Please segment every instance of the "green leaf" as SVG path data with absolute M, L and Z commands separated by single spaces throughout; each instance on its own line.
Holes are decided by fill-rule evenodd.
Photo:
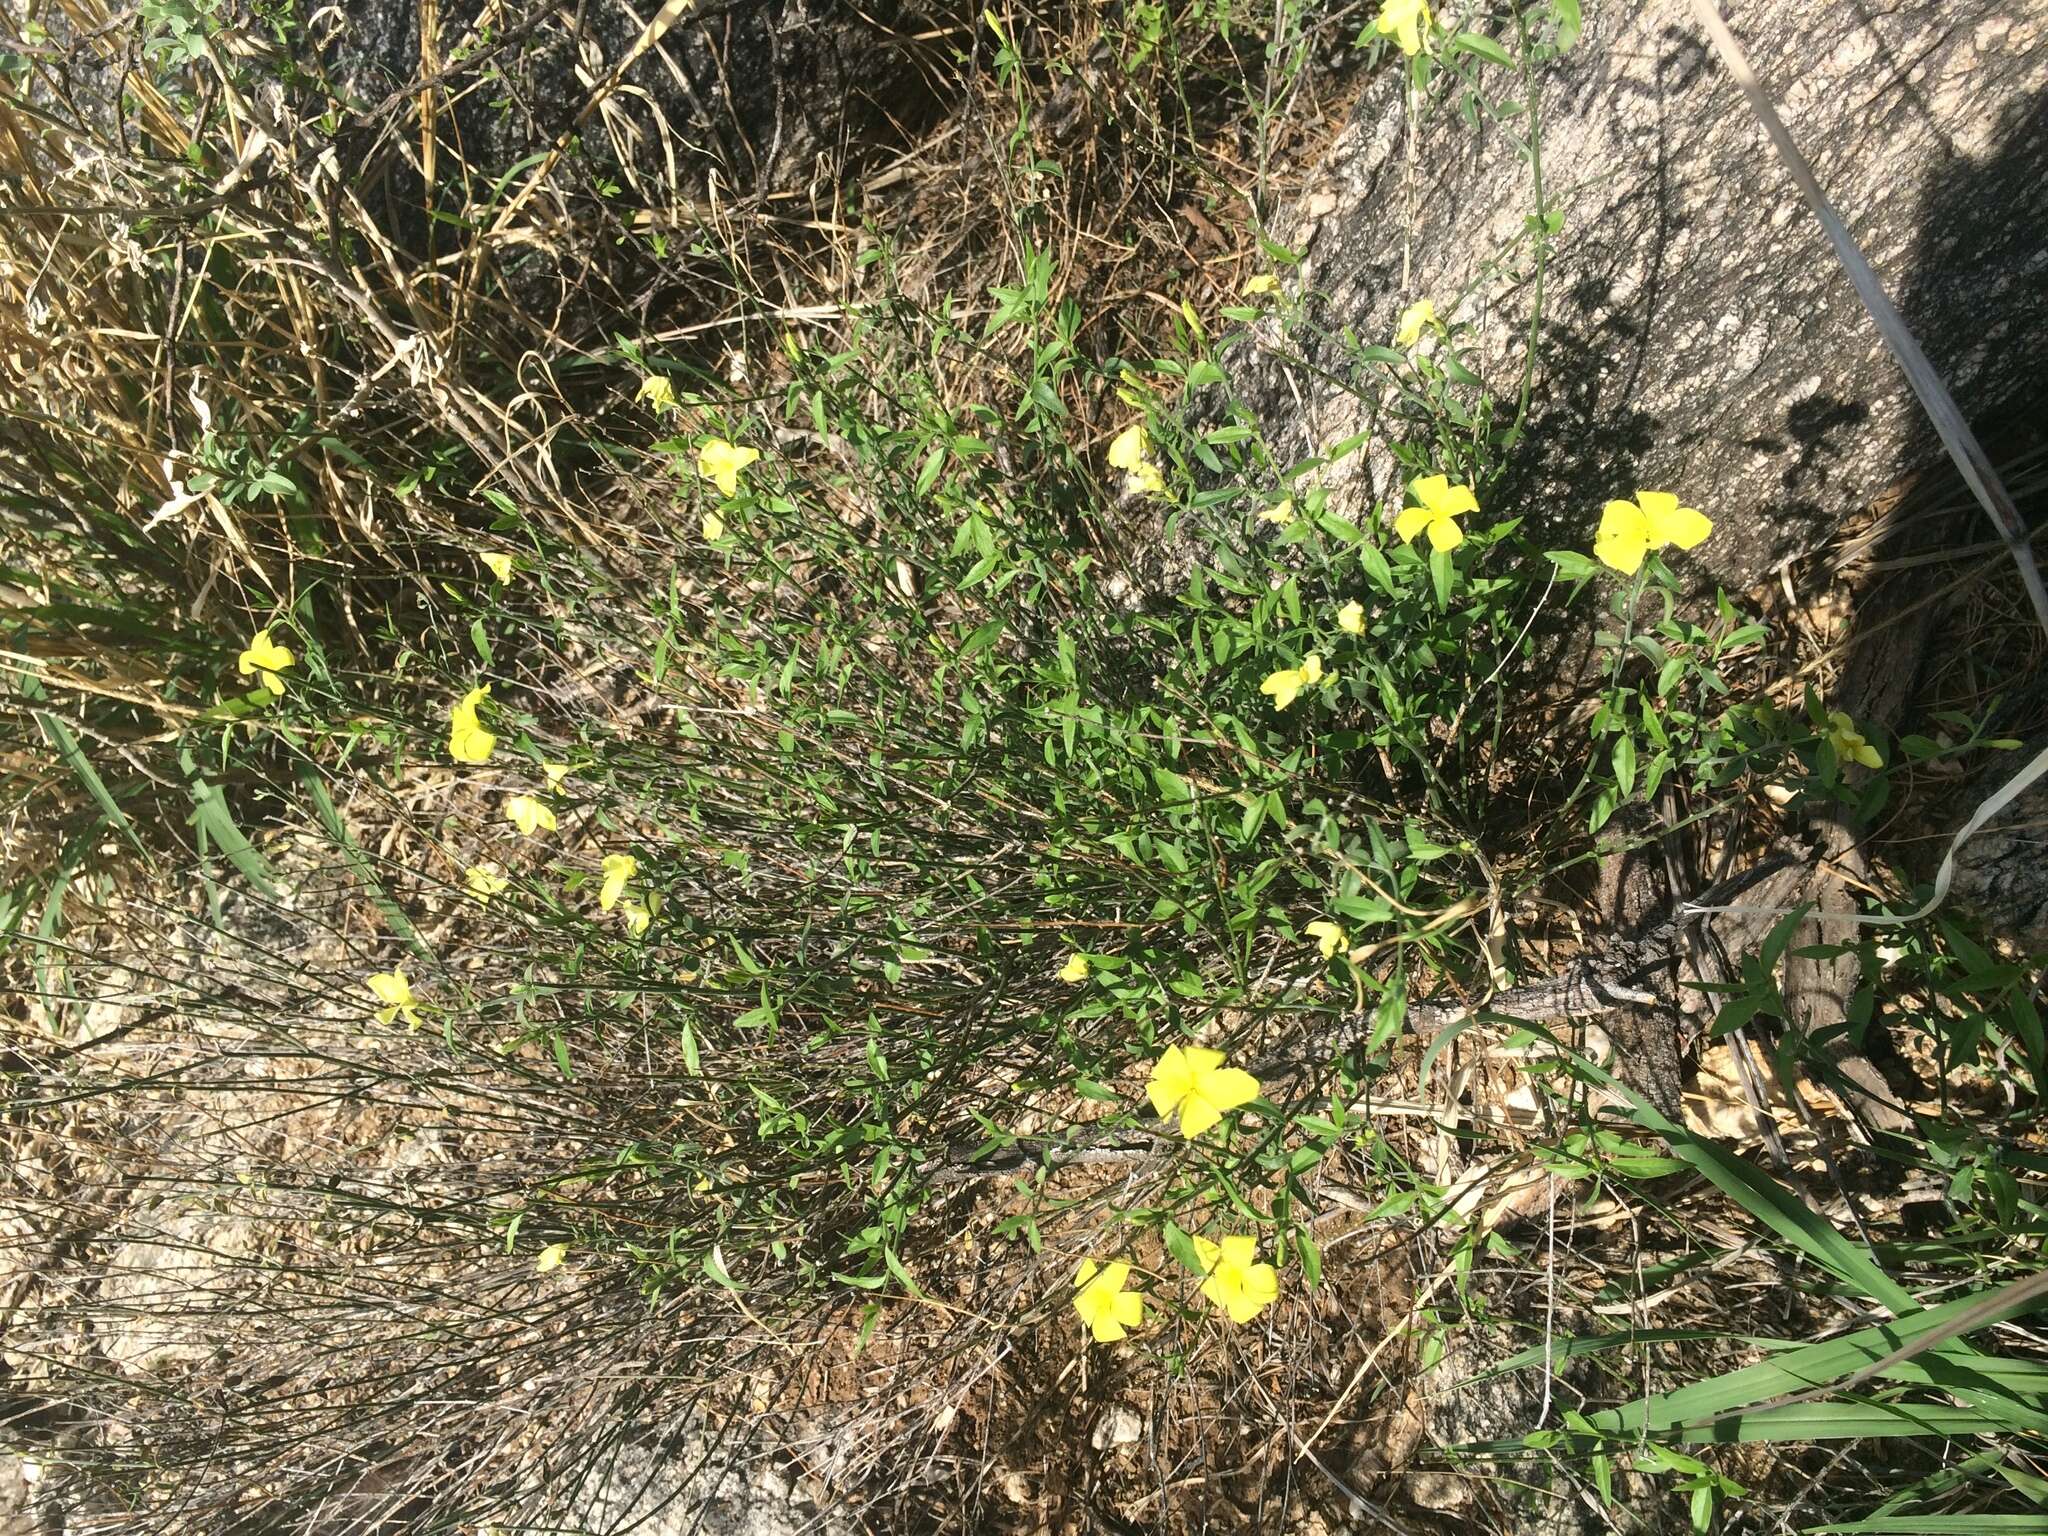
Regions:
M 1192 1275 L 1200 1276 L 1205 1273 L 1192 1237 L 1176 1224 L 1168 1219 L 1162 1229 L 1162 1236 L 1166 1247 L 1173 1258 Z
M 1589 557 L 1576 551 L 1547 551 L 1544 557 L 1554 564 L 1563 575 L 1570 579 L 1579 580 L 1589 579 L 1598 574 L 1600 569 L 1598 563 Z
M 727 1270 L 718 1249 L 714 1247 L 703 1254 L 701 1261 L 702 1268 L 707 1277 L 720 1286 L 736 1293 L 743 1289 Z
M 1637 757 L 1635 743 L 1630 735 L 1622 735 L 1612 750 L 1612 761 L 1621 797 L 1626 800 L 1633 792 L 1636 778 Z
M 1466 53 L 1502 67 L 1515 68 L 1514 58 L 1498 43 L 1477 33 L 1467 31 L 1458 33 L 1449 40 L 1449 49 Z
M 1298 1230 L 1295 1235 L 1295 1246 L 1303 1273 L 1304 1284 L 1311 1290 L 1319 1288 L 1322 1276 L 1322 1263 L 1319 1249 L 1307 1232 Z
M 116 801 L 64 721 L 49 712 L 35 711 L 35 717 L 61 759 L 100 807 L 109 821 L 146 860 L 149 855 L 133 825 Z M 36 680 L 23 676 L 24 685 Z
M 1610 819 L 1618 805 L 1619 799 L 1614 786 L 1603 786 L 1596 794 L 1588 819 L 1588 833 L 1596 833 Z
M 1407 996 L 1405 978 L 1397 974 L 1389 984 L 1386 993 L 1375 1012 L 1373 1026 L 1365 1047 L 1366 1058 L 1370 1059 L 1395 1038 L 1405 1021 Z
M 924 1294 L 913 1277 L 892 1249 L 885 1246 L 882 1250 L 883 1259 L 888 1269 L 912 1296 L 923 1299 Z
M 1193 805 L 1194 797 L 1187 782 L 1182 776 L 1163 766 L 1155 766 L 1152 771 L 1155 784 L 1159 791 L 1164 805 L 1170 811 L 1185 811 Z
M 1575 44 L 1582 32 L 1581 0 L 1552 0 L 1552 11 L 1558 26 L 1556 44 L 1560 52 L 1570 50 Z
M 266 896 L 277 900 L 278 890 L 267 864 L 237 824 L 219 788 L 195 775 L 187 785 L 195 807 L 191 822 L 200 837 L 202 856 L 209 844 L 218 850 L 241 875 Z M 192 759 L 187 752 L 185 762 L 188 773 L 192 771 Z
M 1875 1517 L 1854 1522 L 1806 1528 L 1802 1536 L 2048 1536 L 2048 1514 L 1978 1514 L 1961 1515 L 1923 1515 Z
M 1359 547 L 1359 559 L 1368 577 L 1389 596 L 1397 596 L 1398 592 L 1390 566 L 1382 553 L 1374 546 L 1367 544 Z
M 992 645 L 1003 634 L 1005 627 L 1004 620 L 993 619 L 977 628 L 963 644 L 957 658 L 963 662 Z
M 429 951 L 407 916 L 378 880 L 369 859 L 348 830 L 324 783 L 310 765 L 301 769 L 300 782 L 312 803 L 316 818 L 342 853 L 351 870 L 393 930 L 418 953 L 426 955 Z

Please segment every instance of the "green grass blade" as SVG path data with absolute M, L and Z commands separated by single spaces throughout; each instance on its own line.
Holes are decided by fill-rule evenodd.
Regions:
M 1933 1516 L 1885 1516 L 1854 1522 L 1808 1527 L 1802 1536 L 2048 1536 L 2048 1514 L 1968 1514 Z
M 1674 1444 L 1781 1443 L 1802 1444 L 1868 1438 L 1952 1438 L 2005 1433 L 2006 1421 L 1994 1414 L 1942 1404 L 1838 1402 L 1786 1404 L 1754 1414 L 1738 1414 L 1662 1434 L 1659 1439 Z M 1614 1449 L 1612 1442 L 1582 1433 L 1550 1432 L 1538 1443 L 1552 1450 L 1566 1444 L 1582 1454 Z M 1462 1454 L 1484 1457 L 1503 1457 L 1526 1454 L 1534 1448 L 1524 1439 L 1463 1444 L 1455 1448 Z
M 1765 1350 L 1791 1350 L 1807 1347 L 1797 1342 L 1757 1336 L 1735 1335 L 1709 1329 L 1631 1329 L 1571 1339 L 1557 1339 L 1524 1349 L 1471 1379 L 1475 1384 L 1517 1371 L 1550 1363 L 1554 1366 L 1571 1360 L 1640 1345 L 1691 1342 L 1735 1342 Z
M 1872 1254 L 1803 1204 L 1790 1189 L 1717 1144 L 1674 1124 L 1634 1091 L 1594 1063 L 1572 1053 L 1578 1068 L 1625 1099 L 1637 1123 L 1665 1139 L 1672 1153 L 1700 1173 L 1762 1225 L 1846 1283 L 1901 1317 L 1920 1309 L 1911 1293 L 1890 1277 Z
M 325 784 L 316 773 L 308 769 L 301 772 L 300 781 L 312 803 L 317 818 L 330 838 L 340 849 L 350 868 L 394 931 L 418 953 L 425 955 L 428 951 L 408 917 L 379 881 L 368 857 L 346 827 Z
M 227 805 L 219 787 L 195 776 L 187 785 L 194 802 L 193 825 L 203 840 L 218 848 L 237 872 L 268 897 L 276 900 L 278 892 L 267 863 L 239 827 Z
M 1619 1436 L 1664 1432 L 1732 1414 L 1747 1406 L 1790 1394 L 1822 1389 L 1844 1380 L 1980 1304 L 1985 1296 L 1973 1294 L 1911 1316 L 1821 1343 L 1693 1385 L 1589 1416 L 1596 1429 Z M 2041 1368 L 2033 1362 L 2005 1362 L 1968 1352 L 1949 1353 L 1961 1340 L 1955 1340 L 1928 1354 L 1887 1369 L 1886 1377 L 1940 1385 L 1947 1391 L 1999 1393 L 2004 1382 L 2031 1396 L 2040 1391 Z M 2026 1311 L 2042 1302 L 2039 1296 L 2022 1296 L 2007 1313 L 1988 1312 L 1983 1325 Z
M 35 718 L 59 756 L 99 806 L 107 819 L 146 860 L 150 854 L 135 828 L 87 757 L 76 737 L 61 719 L 47 711 L 35 711 Z

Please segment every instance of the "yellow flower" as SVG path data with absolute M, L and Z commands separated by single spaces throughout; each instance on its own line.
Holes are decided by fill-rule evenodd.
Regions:
M 1325 674 L 1318 653 L 1309 653 L 1298 668 L 1280 669 L 1269 675 L 1260 685 L 1260 691 L 1273 697 L 1276 710 L 1285 710 L 1303 689 L 1324 681 Z
M 1276 504 L 1262 509 L 1258 515 L 1261 521 L 1283 527 L 1293 523 L 1295 516 L 1293 498 L 1289 497 Z
M 1070 983 L 1077 983 L 1087 980 L 1090 973 L 1088 962 L 1082 954 L 1076 953 L 1070 956 L 1058 974 L 1058 979 Z
M 472 690 L 450 709 L 451 728 L 448 749 L 451 757 L 460 762 L 479 764 L 487 761 L 495 748 L 497 737 L 481 725 L 477 712 L 479 703 L 491 692 L 488 684 Z
M 1333 957 L 1345 942 L 1344 930 L 1332 921 L 1318 920 L 1305 924 L 1305 932 L 1318 940 L 1321 957 L 1326 961 Z
M 1437 319 L 1432 300 L 1423 299 L 1405 308 L 1400 317 L 1394 339 L 1396 348 L 1405 350 L 1415 347 L 1421 339 L 1425 329 L 1436 325 Z
M 1377 30 L 1383 35 L 1393 36 L 1404 54 L 1411 57 L 1420 52 L 1424 45 L 1424 34 L 1432 22 L 1425 0 L 1383 0 L 1377 22 Z
M 1689 550 L 1703 542 L 1712 532 L 1713 523 L 1696 509 L 1680 506 L 1676 495 L 1663 492 L 1638 491 L 1636 502 L 1608 500 L 1594 544 L 1595 557 L 1625 575 L 1638 571 L 1647 552 L 1672 545 Z
M 513 557 L 509 554 L 501 552 L 485 552 L 479 557 L 491 572 L 498 583 L 509 583 L 512 578 L 514 567 Z
M 1156 1113 L 1163 1119 L 1177 1112 L 1182 1135 L 1195 1138 L 1217 1123 L 1225 1112 L 1250 1102 L 1261 1090 L 1256 1078 L 1243 1070 L 1223 1067 L 1224 1053 L 1206 1048 L 1168 1046 L 1151 1071 L 1146 1094 Z
M 1193 1239 L 1197 1255 L 1208 1278 L 1202 1283 L 1201 1294 L 1228 1314 L 1232 1322 L 1241 1325 L 1250 1321 L 1278 1297 L 1278 1275 L 1273 1265 L 1257 1262 L 1255 1237 L 1239 1235 L 1224 1237 L 1220 1244 L 1198 1236 Z
M 636 395 L 636 402 L 647 402 L 652 404 L 656 411 L 675 410 L 678 406 L 671 381 L 666 375 L 655 374 L 645 377 Z
M 1116 1342 L 1126 1337 L 1127 1329 L 1142 1326 L 1142 1296 L 1124 1289 L 1130 1273 L 1130 1264 L 1121 1261 L 1108 1263 L 1099 1268 L 1092 1259 L 1084 1259 L 1077 1270 L 1073 1306 L 1097 1342 Z
M 537 1253 L 534 1268 L 536 1273 L 547 1273 L 557 1268 L 564 1262 L 569 1245 L 565 1242 L 548 1245 Z
M 1396 533 L 1405 542 L 1412 542 L 1417 533 L 1427 530 L 1431 544 L 1436 550 L 1448 551 L 1456 548 L 1464 539 L 1464 533 L 1455 518 L 1464 513 L 1476 513 L 1479 509 L 1472 489 L 1469 484 L 1450 485 L 1445 475 L 1418 478 L 1408 489 L 1422 505 L 1405 508 L 1396 518 Z
M 466 872 L 467 889 L 480 905 L 488 906 L 492 898 L 500 894 L 509 887 L 510 881 L 501 866 L 493 862 L 486 861 L 469 867 Z
M 368 987 L 383 1006 L 376 1015 L 380 1023 L 388 1024 L 402 1015 L 410 1026 L 417 1028 L 421 1021 L 416 1010 L 416 1002 L 407 978 L 402 969 L 396 968 L 391 972 L 372 975 L 367 980 Z
M 750 447 L 736 446 L 722 439 L 712 438 L 702 445 L 698 455 L 697 466 L 700 476 L 713 482 L 724 496 L 732 497 L 738 494 L 738 478 L 741 472 L 761 457 L 758 450 Z
M 1361 602 L 1353 600 L 1345 603 L 1338 613 L 1337 622 L 1341 631 L 1354 635 L 1361 635 L 1364 631 L 1364 610 Z
M 1262 273 L 1254 276 L 1245 283 L 1242 292 L 1245 297 L 1252 297 L 1277 292 L 1279 284 L 1277 276 L 1269 273 Z
M 546 788 L 551 792 L 559 791 L 564 781 L 571 770 L 571 765 L 564 763 L 551 763 L 543 761 L 541 765 L 546 779 Z
M 1112 442 L 1107 452 L 1107 462 L 1110 467 L 1125 472 L 1125 492 L 1137 494 L 1162 494 L 1166 491 L 1163 474 L 1151 456 L 1149 439 L 1143 424 L 1139 422 L 1126 427 Z
M 1879 751 L 1857 730 L 1851 717 L 1843 711 L 1829 711 L 1826 738 L 1834 749 L 1838 762 L 1845 765 L 1853 761 L 1871 769 L 1883 767 L 1883 759 Z
M 525 836 L 533 836 L 537 829 L 556 830 L 558 821 L 552 809 L 534 797 L 525 794 L 508 797 L 504 806 L 505 817 Z
M 708 510 L 703 513 L 701 521 L 701 533 L 705 542 L 714 543 L 724 537 L 727 528 L 722 517 L 716 510 Z
M 274 695 L 282 696 L 286 689 L 285 681 L 278 673 L 294 664 L 294 655 L 289 649 L 273 641 L 269 628 L 265 627 L 255 632 L 247 649 L 240 653 L 237 672 L 242 676 L 257 675 L 262 685 Z
M 602 861 L 603 879 L 600 891 L 599 902 L 601 910 L 608 911 L 614 906 L 626 885 L 637 871 L 637 861 L 633 856 L 624 854 L 607 854 Z
M 650 908 L 627 896 L 621 903 L 620 907 L 629 936 L 639 937 L 645 934 L 651 922 L 652 913 Z

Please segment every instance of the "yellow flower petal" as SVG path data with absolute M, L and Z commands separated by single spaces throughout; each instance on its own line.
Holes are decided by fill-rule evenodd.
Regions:
M 1125 471 L 1124 490 L 1130 494 L 1164 494 L 1166 488 L 1163 473 L 1151 456 L 1149 438 L 1141 421 L 1127 427 L 1113 439 L 1107 451 L 1106 460 L 1110 468 Z
M 1393 36 L 1404 54 L 1411 57 L 1422 51 L 1426 32 L 1430 25 L 1430 13 L 1424 0 L 1383 0 L 1376 24 L 1377 30 L 1383 35 Z
M 1179 1111 L 1179 1129 L 1184 1137 L 1191 1139 L 1199 1137 L 1222 1120 L 1223 1108 L 1198 1094 L 1190 1094 L 1183 1101 Z
M 1325 960 L 1332 958 L 1345 941 L 1344 930 L 1336 923 L 1326 920 L 1319 920 L 1305 924 L 1305 932 L 1318 941 L 1321 957 Z
M 486 762 L 494 750 L 497 740 L 496 735 L 477 724 L 457 724 L 451 731 L 449 750 L 451 757 L 460 762 L 479 764 Z
M 1149 456 L 1149 442 L 1143 423 L 1133 423 L 1115 437 L 1107 450 L 1107 464 L 1113 468 L 1133 473 Z
M 657 411 L 678 409 L 678 405 L 671 380 L 666 375 L 654 374 L 644 378 L 636 395 L 636 402 L 650 403 Z
M 488 684 L 469 692 L 450 709 L 451 730 L 448 751 L 456 761 L 476 764 L 487 761 L 495 747 L 497 738 L 480 724 L 477 708 L 490 691 Z
M 1432 301 L 1423 299 L 1405 308 L 1399 319 L 1394 341 L 1396 347 L 1403 350 L 1411 349 L 1418 344 L 1425 330 L 1436 325 L 1436 314 Z
M 627 883 L 637 871 L 637 861 L 633 856 L 624 854 L 607 854 L 602 861 L 603 878 L 599 898 L 600 909 L 607 912 L 616 904 Z
M 1278 289 L 1279 283 L 1277 276 L 1269 273 L 1261 273 L 1250 278 L 1242 288 L 1243 296 L 1250 297 L 1273 293 Z
M 1125 489 L 1127 493 L 1137 494 L 1163 495 L 1167 489 L 1162 470 L 1154 463 L 1148 461 L 1139 465 L 1137 469 L 1126 476 Z
M 380 1003 L 385 1004 L 376 1015 L 381 1023 L 388 1024 L 401 1015 L 410 1026 L 417 1027 L 420 1021 L 415 1005 L 416 1001 L 407 977 L 401 968 L 394 968 L 393 972 L 376 974 L 367 978 L 367 986 Z
M 1689 550 L 1703 542 L 1712 532 L 1712 522 L 1696 509 L 1681 506 L 1675 494 L 1639 490 L 1636 500 L 1644 518 L 1650 548 L 1657 549 L 1672 546 Z
M 571 765 L 564 763 L 552 763 L 543 761 L 541 765 L 546 779 L 546 788 L 551 792 L 559 791 L 565 779 L 571 771 Z
M 1829 711 L 1826 735 L 1835 752 L 1838 762 L 1845 764 L 1855 762 L 1872 769 L 1882 767 L 1883 759 L 1879 752 L 1855 726 L 1850 716 L 1841 711 Z
M 1058 979 L 1064 982 L 1075 983 L 1086 981 L 1090 973 L 1088 962 L 1083 955 L 1076 953 L 1070 956 L 1058 974 Z
M 1283 710 L 1289 707 L 1307 682 L 1301 670 L 1294 668 L 1283 668 L 1269 674 L 1260 684 L 1260 691 L 1273 698 L 1276 709 Z
M 1396 517 L 1395 528 L 1398 537 L 1405 543 L 1411 543 L 1417 535 L 1430 525 L 1433 520 L 1432 514 L 1425 508 L 1418 506 L 1405 507 Z
M 1337 622 L 1341 631 L 1354 635 L 1361 635 L 1364 631 L 1364 610 L 1361 602 L 1353 600 L 1345 603 L 1338 613 Z
M 1434 516 L 1427 526 L 1427 533 L 1433 548 L 1447 552 L 1456 548 L 1463 542 L 1465 536 L 1459 524 L 1451 516 Z
M 485 552 L 480 555 L 481 562 L 491 571 L 497 583 L 509 583 L 512 578 L 514 566 L 513 555 L 501 552 Z
M 485 862 L 469 867 L 466 872 L 466 884 L 471 895 L 482 905 L 487 906 L 492 899 L 508 888 L 510 882 L 502 867 L 492 862 Z
M 759 451 L 751 447 L 737 446 L 718 437 L 706 441 L 699 450 L 697 465 L 700 476 L 714 483 L 722 494 L 728 498 L 738 495 L 739 474 L 761 457 Z
M 1476 513 L 1479 509 L 1473 489 L 1469 484 L 1452 485 L 1444 474 L 1419 478 L 1411 487 L 1421 503 L 1436 517 L 1447 518 L 1469 513 Z
M 1260 1091 L 1256 1079 L 1240 1069 L 1222 1067 L 1223 1052 L 1204 1048 L 1168 1046 L 1152 1069 L 1147 1085 L 1147 1096 L 1154 1110 L 1163 1119 L 1178 1111 L 1182 1135 L 1192 1138 L 1200 1135 L 1220 1120 L 1223 1114 L 1252 1101 Z
M 1073 1306 L 1097 1342 L 1115 1342 L 1125 1337 L 1127 1329 L 1142 1325 L 1142 1297 L 1124 1290 L 1131 1267 L 1125 1262 L 1113 1262 L 1098 1267 L 1092 1259 L 1084 1259 L 1076 1271 Z
M 1262 509 L 1258 514 L 1259 520 L 1278 526 L 1286 526 L 1292 523 L 1295 517 L 1295 511 L 1293 499 L 1289 497 L 1276 504 Z
M 552 1244 L 540 1250 L 536 1257 L 534 1268 L 536 1273 L 547 1273 L 557 1268 L 564 1262 L 569 1245 L 564 1242 Z
M 1596 558 L 1622 574 L 1633 574 L 1639 570 L 1649 547 L 1649 525 L 1640 508 L 1632 501 L 1610 500 L 1605 505 L 1601 522 L 1595 538 L 1593 551 Z
M 554 811 L 533 796 L 522 794 L 509 797 L 504 804 L 504 816 L 525 836 L 533 836 L 539 830 L 555 830 L 558 824 Z
M 726 525 L 721 515 L 714 510 L 707 510 L 702 514 L 700 530 L 704 541 L 714 543 L 723 538 L 726 532 Z
M 289 649 L 273 640 L 268 627 L 255 631 L 248 647 L 238 656 L 238 673 L 244 676 L 257 675 L 264 688 L 281 697 L 287 687 L 279 673 L 293 665 L 296 658 Z

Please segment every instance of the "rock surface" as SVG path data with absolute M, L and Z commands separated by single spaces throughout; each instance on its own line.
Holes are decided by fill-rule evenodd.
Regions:
M 1811 216 L 1681 0 L 1586 6 L 1586 34 L 1543 80 L 1543 179 L 1563 222 L 1551 265 L 1529 435 L 1491 495 L 1496 508 L 1553 524 L 1583 548 L 1602 500 L 1644 487 L 1680 489 L 1719 523 L 1693 568 L 1731 585 L 1749 585 L 1789 557 L 1825 545 L 1844 519 L 1937 452 L 1913 399 Z M 2048 321 L 2048 22 L 2039 6 L 1923 0 L 1877 10 L 1836 0 L 1797 8 L 1739 0 L 1723 8 L 1818 178 L 1970 416 L 2038 411 L 2043 387 L 2033 345 Z M 1521 380 L 1532 254 L 1516 242 L 1533 207 L 1527 166 L 1504 132 L 1470 127 L 1449 97 L 1410 133 L 1400 71 L 1390 69 L 1368 90 L 1307 194 L 1276 223 L 1276 237 L 1304 256 L 1301 281 L 1330 336 L 1295 367 L 1271 353 L 1239 358 L 1233 381 L 1266 422 L 1283 464 L 1364 429 L 1379 401 L 1376 373 L 1350 363 L 1335 336 L 1349 325 L 1366 345 L 1387 341 L 1405 304 L 1428 295 L 1441 315 L 1475 327 L 1473 355 L 1496 396 L 1511 400 Z M 1360 517 L 1395 488 L 1392 461 L 1357 454 L 1323 471 L 1337 509 Z M 1477 65 L 1492 98 L 1523 96 L 1521 84 L 1498 66 Z

